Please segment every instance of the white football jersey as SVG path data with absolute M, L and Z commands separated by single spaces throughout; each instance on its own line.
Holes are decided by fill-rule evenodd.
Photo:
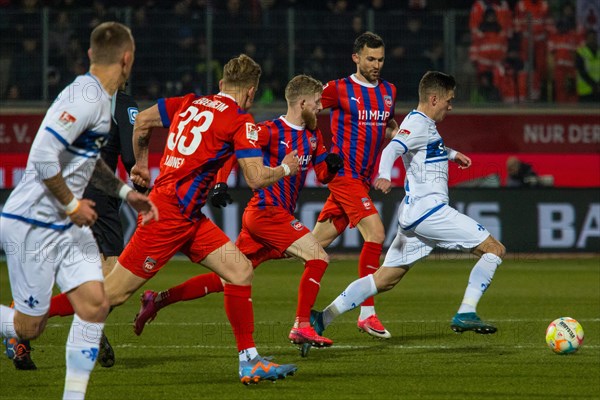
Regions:
M 77 199 L 81 197 L 90 179 L 102 147 L 108 140 L 111 121 L 111 97 L 93 75 L 88 73 L 78 77 L 60 93 L 46 114 L 32 144 L 25 173 L 9 197 L 2 211 L 2 217 L 16 219 L 36 225 L 59 230 L 66 229 L 72 225 L 64 210 L 64 206 L 50 193 L 42 181 L 61 173 L 67 185 Z
M 390 180 L 392 168 L 396 159 L 401 155 L 406 173 L 404 188 L 406 193 L 399 211 L 399 221 L 403 229 L 411 229 L 428 216 L 449 202 L 448 191 L 448 165 L 449 153 L 454 156 L 457 152 L 446 148 L 433 120 L 421 112 L 413 110 L 403 120 L 396 135 L 382 153 L 378 177 Z

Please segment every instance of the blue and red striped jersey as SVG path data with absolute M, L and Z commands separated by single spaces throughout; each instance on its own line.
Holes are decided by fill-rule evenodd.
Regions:
M 344 167 L 336 175 L 360 179 L 370 184 L 373 171 L 385 139 L 386 127 L 389 120 L 393 119 L 396 95 L 396 86 L 386 81 L 380 80 L 376 86 L 359 81 L 353 74 L 346 78 L 330 81 L 325 85 L 322 97 L 323 108 L 331 108 L 330 119 L 332 135 L 332 140 L 330 152 L 339 154 L 344 159 Z
M 300 171 L 297 175 L 284 177 L 270 186 L 262 189 L 254 190 L 254 195 L 247 206 L 262 209 L 269 206 L 280 206 L 292 214 L 295 210 L 300 191 L 303 188 L 311 163 L 314 167 L 318 178 L 322 183 L 326 183 L 334 176 L 328 174 L 325 160 L 327 153 L 319 128 L 312 131 L 290 123 L 283 116 L 272 121 L 261 122 L 257 126 L 259 130 L 260 145 L 263 149 L 263 164 L 274 168 L 280 165 L 286 154 L 294 150 L 298 151 L 297 155 L 300 165 Z
M 199 97 L 191 94 L 181 97 L 159 99 L 158 106 L 163 126 L 169 128 L 168 138 L 160 164 L 160 171 L 154 185 L 154 190 L 169 196 L 176 195 L 181 213 L 191 220 L 197 220 L 202 217 L 201 209 L 205 203 L 209 189 L 212 187 L 215 174 L 233 153 L 239 158 L 262 156 L 262 152 L 258 144 L 258 132 L 252 116 L 240 108 L 231 96 L 221 94 Z

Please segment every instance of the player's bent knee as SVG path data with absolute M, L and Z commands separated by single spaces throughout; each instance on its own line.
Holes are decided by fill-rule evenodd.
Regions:
M 82 319 L 89 322 L 104 322 L 108 314 L 110 308 L 108 299 L 105 295 L 100 298 L 91 300 L 87 304 L 83 304 L 78 307 L 76 311 L 77 315 Z

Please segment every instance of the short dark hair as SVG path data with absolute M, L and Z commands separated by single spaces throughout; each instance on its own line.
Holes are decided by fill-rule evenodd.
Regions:
M 104 22 L 97 26 L 92 32 L 90 37 L 91 59 L 92 63 L 108 65 L 119 62 L 122 53 L 130 48 L 133 50 L 134 43 L 131 31 L 127 26 L 117 22 Z
M 374 49 L 380 48 L 385 46 L 383 39 L 378 35 L 372 32 L 368 31 L 357 37 L 354 43 L 353 49 L 353 53 L 356 54 L 360 52 L 365 46 Z
M 426 102 L 428 98 L 431 94 L 445 94 L 449 91 L 455 89 L 456 85 L 456 79 L 451 75 L 436 71 L 427 71 L 420 80 L 419 87 L 419 102 Z

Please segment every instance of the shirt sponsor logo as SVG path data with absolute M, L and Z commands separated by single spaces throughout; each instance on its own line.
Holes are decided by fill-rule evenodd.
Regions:
M 297 219 L 295 219 L 290 223 L 292 227 L 293 228 L 298 231 L 301 231 L 303 228 L 303 224 Z
M 157 261 L 154 259 L 148 256 L 145 261 L 143 265 L 143 267 L 144 271 L 149 272 L 151 272 L 154 268 L 156 265 Z
M 65 111 L 61 113 L 61 114 L 58 121 L 60 125 L 64 127 L 65 129 L 69 129 L 76 121 L 76 118 L 72 115 L 66 111 Z
M 361 197 L 362 204 L 363 202 L 363 208 L 364 206 L 365 210 L 371 210 L 372 208 L 372 204 L 370 198 L 366 197 L 362 198 Z

